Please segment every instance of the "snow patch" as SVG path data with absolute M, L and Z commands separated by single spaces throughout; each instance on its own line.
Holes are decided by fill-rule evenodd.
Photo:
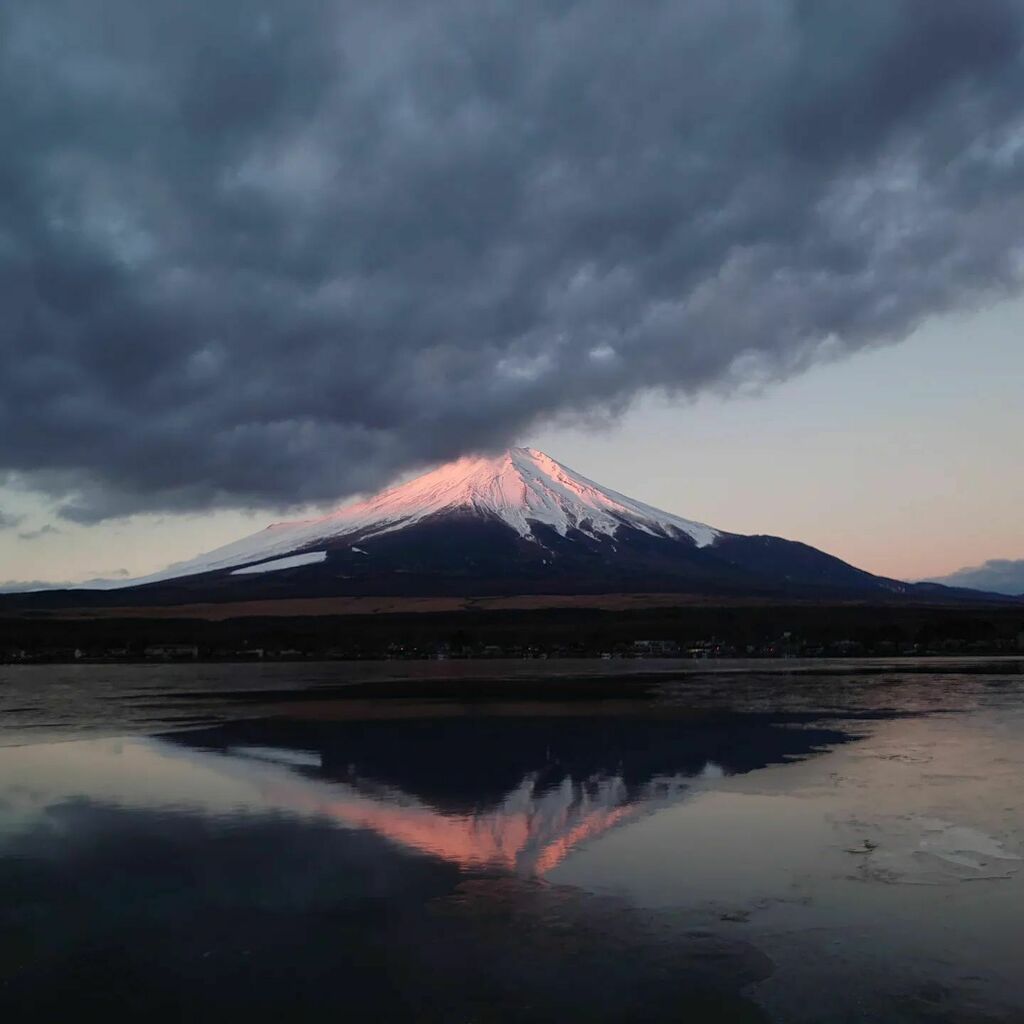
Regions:
M 326 550 L 295 555 L 253 565 L 249 565 L 233 570 L 230 575 L 256 574 L 287 569 L 310 564 L 320 563 L 326 560 L 327 554 Z
M 230 746 L 227 752 L 232 755 L 253 758 L 259 760 L 301 768 L 311 767 L 316 768 L 322 767 L 322 756 L 319 752 L 260 746 Z

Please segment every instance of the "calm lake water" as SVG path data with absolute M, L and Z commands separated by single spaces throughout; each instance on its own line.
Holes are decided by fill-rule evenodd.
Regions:
M 306 1020 L 473 1022 L 540 1021 L 1018 1022 L 1024 1020 L 1024 663 L 924 660 L 893 663 L 406 663 L 346 665 L 0 667 L 0 1014 L 5 1021 L 60 1019 L 70 1014 L 165 1020 Z

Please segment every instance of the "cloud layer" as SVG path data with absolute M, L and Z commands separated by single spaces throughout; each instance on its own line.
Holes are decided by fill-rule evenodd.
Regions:
M 1024 560 L 992 559 L 979 566 L 961 569 L 945 577 L 930 581 L 957 587 L 965 587 L 997 593 L 1024 596 Z
M 648 0 L 637 6 L 610 0 L 398 0 L 181 0 L 171 5 L 122 0 L 6 0 L 0 10 L 0 297 L 4 310 L 0 375 L 0 473 L 60 498 L 65 516 L 85 522 L 129 512 L 320 501 L 379 485 L 399 470 L 507 442 L 545 417 L 614 412 L 649 388 L 687 394 L 794 374 L 815 360 L 898 339 L 925 316 L 1018 288 L 1024 232 L 1024 3 L 1019 0 Z
M 11 529 L 19 525 L 23 520 L 22 516 L 6 512 L 0 508 L 0 530 Z
M 38 528 L 32 529 L 18 533 L 19 540 L 30 541 L 44 537 L 54 535 L 61 533 L 60 529 L 51 524 L 46 524 Z

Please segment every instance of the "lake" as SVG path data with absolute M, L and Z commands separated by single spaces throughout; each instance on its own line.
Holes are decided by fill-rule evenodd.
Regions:
M 355 1021 L 500 1022 L 552 1021 L 1007 1022 L 1024 1020 L 1024 980 L 1019 964 L 1024 932 L 1024 662 L 908 659 L 895 662 L 491 662 L 145 666 L 0 666 L 0 1012 L 7 1021 L 86 1015 L 164 1020 L 305 1019 L 333 1014 Z

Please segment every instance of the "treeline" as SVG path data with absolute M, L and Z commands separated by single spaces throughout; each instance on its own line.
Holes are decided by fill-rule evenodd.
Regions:
M 644 643 L 655 642 L 654 650 L 724 656 L 950 653 L 1010 653 L 1024 645 L 1024 609 L 802 604 L 785 606 L 642 608 L 625 611 L 559 609 L 301 617 L 236 618 L 219 621 L 161 618 L 92 619 L 0 618 L 0 658 L 6 660 L 135 659 L 162 655 L 158 649 L 181 645 L 181 655 L 208 658 L 261 657 L 383 657 L 566 656 L 635 655 L 645 653 Z

